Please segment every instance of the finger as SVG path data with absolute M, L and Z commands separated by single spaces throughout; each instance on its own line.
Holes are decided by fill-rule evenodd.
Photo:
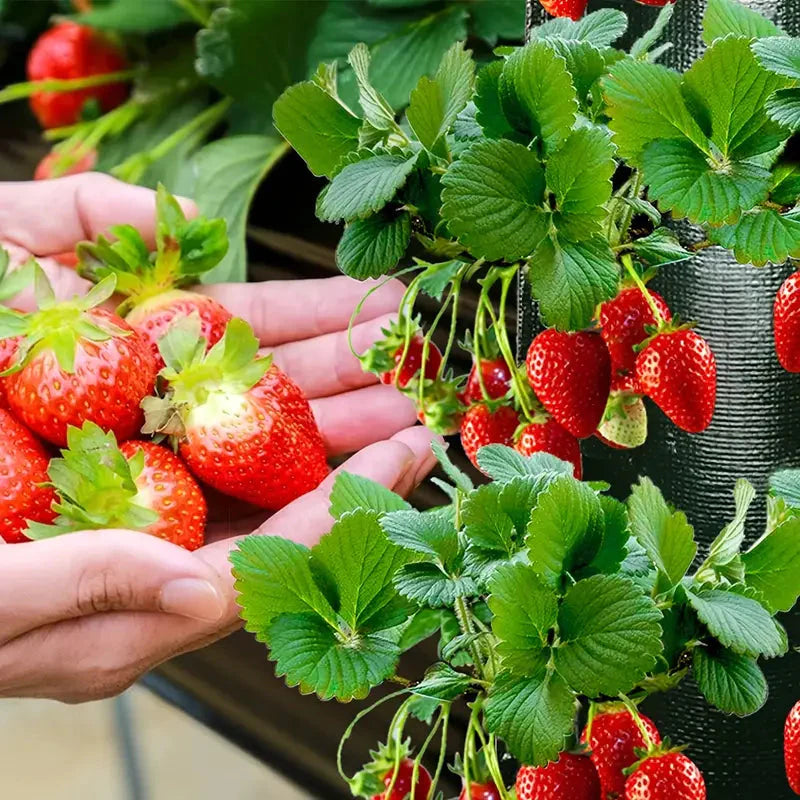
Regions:
M 271 281 L 258 284 L 220 284 L 205 286 L 198 290 L 215 298 L 235 315 L 242 317 L 250 323 L 263 346 L 271 346 L 310 338 L 347 329 L 353 311 L 367 292 L 378 285 L 378 281 L 357 281 L 344 276 L 299 281 Z M 357 319 L 363 322 L 398 310 L 404 291 L 404 286 L 400 281 L 392 280 L 374 292 L 366 301 Z
M 85 173 L 48 181 L 0 183 L 0 238 L 17 245 L 38 256 L 53 255 L 71 250 L 81 240 L 95 238 L 115 224 L 129 224 L 138 229 L 152 247 L 155 236 L 155 193 L 151 190 L 121 182 L 109 176 L 98 173 Z M 187 216 L 196 216 L 197 210 L 193 201 L 178 198 Z
M 9 640 L 28 630 L 61 620 L 115 610 L 135 610 L 158 611 L 201 619 L 219 619 L 224 611 L 224 584 L 220 576 L 205 563 L 187 551 L 152 536 L 126 531 L 87 531 L 3 549 L 0 570 L 0 642 Z
M 346 330 L 302 341 L 294 342 L 278 346 L 271 352 L 275 361 L 303 390 L 309 398 L 324 397 L 374 384 L 378 380 L 376 376 L 363 370 L 361 363 L 352 353 Z M 382 337 L 382 332 L 390 323 L 393 317 L 385 315 L 353 327 L 352 334 L 352 346 L 357 353 L 364 352 Z
M 328 452 L 333 455 L 355 452 L 377 441 L 388 439 L 400 430 L 413 424 L 416 419 L 416 412 L 410 399 L 401 394 L 392 386 L 375 385 L 330 397 L 312 400 L 311 405 L 317 424 L 322 434 Z

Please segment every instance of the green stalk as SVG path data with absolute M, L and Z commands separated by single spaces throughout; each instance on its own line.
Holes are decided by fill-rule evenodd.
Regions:
M 664 318 L 657 304 L 641 278 L 633 266 L 631 254 L 624 254 L 621 258 L 622 263 L 627 273 L 636 286 L 643 294 L 653 314 L 656 321 L 659 326 L 665 322 Z
M 450 710 L 450 704 L 448 703 L 442 709 L 442 730 L 439 757 L 433 778 L 431 788 L 427 800 L 433 800 L 444 766 L 446 758 L 446 748 L 449 728 Z
M 648 753 L 650 752 L 657 746 L 647 728 L 644 724 L 642 720 L 637 707 L 625 694 L 619 694 L 620 698 L 634 720 L 647 746 Z
M 439 717 L 437 718 L 436 723 L 432 726 L 430 731 L 414 760 L 412 775 L 412 780 L 411 784 L 412 790 L 411 794 L 414 796 L 419 776 L 419 770 L 421 765 L 421 761 L 441 724 L 443 717 L 443 711 L 440 711 Z
M 459 597 L 455 602 L 454 609 L 460 627 L 463 633 L 467 635 L 473 635 L 475 631 L 472 619 L 471 614 L 463 597 Z M 476 671 L 478 671 L 480 677 L 484 677 L 482 659 L 476 643 L 474 641 L 470 643 L 469 651 L 474 663 Z
M 202 27 L 207 27 L 211 18 L 211 12 L 203 8 L 193 0 L 173 0 L 178 5 Z
M 528 397 L 526 388 L 522 383 L 514 356 L 511 348 L 505 323 L 508 294 L 512 283 L 516 278 L 518 273 L 518 267 L 514 266 L 503 270 L 501 274 L 501 296 L 497 320 L 494 321 L 495 329 L 499 332 L 498 340 L 501 351 L 511 373 L 513 389 L 524 414 L 528 420 L 532 420 L 532 413 L 528 403 Z
M 0 104 L 26 98 L 36 93 L 43 92 L 62 93 L 132 80 L 138 72 L 132 69 L 108 73 L 92 75 L 79 78 L 69 79 L 50 79 L 12 84 L 0 90 Z
M 445 348 L 437 377 L 441 377 L 448 361 L 455 341 L 458 317 L 458 304 L 461 287 L 461 278 L 459 273 L 454 280 L 450 295 L 452 299 L 452 307 L 450 325 L 450 329 L 447 343 Z
M 422 361 L 421 359 L 418 399 L 419 408 L 424 409 L 425 369 L 427 364 L 429 349 L 433 335 L 453 296 L 453 293 L 451 289 L 444 303 L 442 303 L 423 340 Z M 439 373 L 444 367 L 444 358 L 440 366 Z
M 627 235 L 633 218 L 633 209 L 630 205 L 625 204 L 618 232 L 618 239 L 616 243 L 622 242 Z M 637 169 L 634 173 L 631 179 L 630 198 L 635 199 L 639 198 L 642 188 L 643 181 L 641 173 Z

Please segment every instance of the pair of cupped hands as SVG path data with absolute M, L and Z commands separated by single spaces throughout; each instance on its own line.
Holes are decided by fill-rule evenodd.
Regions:
M 74 703 L 109 696 L 122 691 L 147 670 L 175 655 L 202 647 L 234 631 L 241 624 L 228 557 L 237 537 L 251 533 L 285 536 L 311 547 L 333 525 L 327 509 L 335 471 L 316 489 L 274 514 L 255 514 L 233 500 L 218 500 L 210 509 L 206 545 L 192 553 L 145 533 L 118 530 L 86 531 L 20 545 L 0 546 L 0 697 L 48 697 Z M 318 280 L 213 285 L 201 288 L 252 325 L 263 346 L 307 394 L 331 457 L 354 453 L 340 468 L 374 480 L 406 496 L 432 468 L 431 433 L 415 424 L 415 411 L 405 397 L 364 372 L 348 346 L 347 329 L 353 309 L 370 286 L 342 277 Z M 78 241 L 94 238 L 114 224 L 129 223 L 153 242 L 155 194 L 98 173 L 33 183 L 0 183 L 0 244 L 10 252 L 14 264 L 35 256 L 48 274 L 60 298 L 84 292 L 88 286 L 73 270 L 59 265 L 51 256 L 72 250 Z M 403 286 L 391 282 L 375 292 L 365 304 L 352 331 L 357 352 L 369 348 L 397 310 Z M 33 307 L 32 294 L 22 294 L 12 304 L 25 310 Z M 197 213 L 192 201 L 181 200 L 187 216 Z

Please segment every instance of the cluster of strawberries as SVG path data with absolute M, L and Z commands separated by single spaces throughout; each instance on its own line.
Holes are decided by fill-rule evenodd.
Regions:
M 619 703 L 600 708 L 583 731 L 580 744 L 574 751 L 561 753 L 558 759 L 543 767 L 523 766 L 518 770 L 515 787 L 517 800 L 706 800 L 706 788 L 702 774 L 694 762 L 682 753 L 680 747 L 673 747 L 662 739 L 653 721 L 637 711 L 635 716 Z M 377 796 L 372 800 L 423 800 L 428 797 L 431 784 L 430 774 L 420 765 L 417 771 L 417 782 L 413 782 L 413 761 L 405 759 L 401 762 L 396 777 L 394 768 L 384 778 L 386 786 L 394 786 L 392 791 Z M 488 778 L 464 787 L 459 800 L 500 800 L 501 794 L 494 782 Z
M 581 478 L 582 468 L 579 440 L 594 435 L 611 447 L 630 449 L 644 443 L 647 433 L 647 419 L 643 396 L 649 397 L 678 427 L 689 432 L 703 432 L 711 422 L 716 402 L 716 360 L 707 342 L 691 328 L 674 320 L 664 299 L 654 292 L 634 286 L 623 288 L 617 297 L 601 306 L 597 319 L 599 329 L 564 333 L 550 328 L 535 336 L 526 358 L 527 382 L 535 394 L 534 413 L 527 419 L 518 412 L 511 369 L 503 359 L 481 361 L 473 366 L 463 398 L 468 407 L 460 426 L 462 445 L 474 464 L 480 447 L 496 443 L 514 447 L 525 456 L 542 450 L 574 464 L 576 478 Z
M 267 357 L 259 355 L 259 343 L 250 327 L 210 297 L 186 289 L 223 257 L 227 249 L 224 220 L 186 219 L 176 200 L 160 187 L 157 200 L 157 250 L 151 253 L 139 233 L 127 225 L 114 228 L 115 240 L 78 245 L 79 271 L 97 283 L 86 296 L 58 302 L 42 269 L 33 260 L 23 268 L 35 284 L 38 309 L 30 313 L 0 306 L 0 515 L 0 536 L 7 542 L 20 542 L 77 530 L 122 527 L 145 531 L 193 550 L 203 544 L 207 510 L 203 486 L 265 509 L 275 510 L 317 486 L 328 472 L 323 441 L 304 393 Z M 126 297 L 115 312 L 103 307 L 116 291 Z M 21 284 L 19 272 L 10 274 L 15 290 Z M 53 459 L 53 446 L 64 449 Z

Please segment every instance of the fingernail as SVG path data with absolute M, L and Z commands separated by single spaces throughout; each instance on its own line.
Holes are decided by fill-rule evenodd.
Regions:
M 207 622 L 218 622 L 222 617 L 225 610 L 225 604 L 220 594 L 212 584 L 203 580 L 191 578 L 175 579 L 167 584 L 161 589 L 160 602 L 161 609 L 165 612 Z

